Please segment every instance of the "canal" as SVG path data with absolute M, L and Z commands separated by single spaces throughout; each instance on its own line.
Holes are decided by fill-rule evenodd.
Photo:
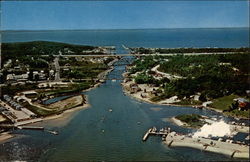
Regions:
M 163 119 L 172 117 L 180 114 L 193 113 L 221 118 L 228 119 L 215 112 L 208 110 L 201 110 L 188 107 L 161 106 L 140 102 L 124 94 L 119 81 L 113 81 L 109 80 L 96 89 L 83 93 L 88 96 L 89 103 L 92 106 L 85 110 L 82 110 L 72 113 L 66 117 L 47 121 L 38 124 L 50 129 L 58 130 L 60 134 L 56 136 L 48 133 L 38 131 L 20 130 L 14 132 L 22 135 L 6 143 L 0 145 L 0 160 L 22 160 L 57 161 L 92 161 L 107 160 L 112 161 L 123 160 L 130 161 L 139 160 L 143 161 L 176 160 L 233 160 L 228 157 L 221 155 L 188 148 L 169 148 L 161 143 L 161 137 L 150 137 L 146 142 L 142 142 L 142 138 L 147 129 L 153 126 L 158 128 L 165 127 L 169 127 L 173 130 L 184 133 L 192 133 L 194 130 L 179 127 Z M 125 66 L 116 66 L 114 70 L 107 76 L 121 76 L 125 69 Z M 112 108 L 112 112 L 108 111 Z

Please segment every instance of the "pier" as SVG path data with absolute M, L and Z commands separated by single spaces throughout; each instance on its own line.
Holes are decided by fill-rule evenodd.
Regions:
M 34 126 L 17 126 L 18 129 L 22 129 L 35 130 L 44 130 L 44 127 Z
M 143 139 L 141 140 L 146 141 L 150 135 L 156 135 L 163 136 L 163 140 L 164 140 L 166 136 L 170 133 L 170 128 L 163 128 L 158 131 L 157 131 L 156 127 L 152 127 L 154 128 L 151 128 L 147 131 L 143 137 Z

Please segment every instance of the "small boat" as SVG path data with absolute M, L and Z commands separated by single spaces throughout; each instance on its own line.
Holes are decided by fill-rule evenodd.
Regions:
M 114 79 L 112 79 L 112 82 L 116 82 L 116 80 Z
M 49 133 L 56 135 L 60 134 L 57 132 L 59 131 L 48 130 L 44 130 L 47 131 Z
M 114 110 L 110 109 L 109 108 L 109 112 L 112 112 Z

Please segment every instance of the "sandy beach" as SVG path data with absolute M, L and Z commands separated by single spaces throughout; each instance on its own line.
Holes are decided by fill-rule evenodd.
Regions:
M 179 120 L 174 117 L 173 117 L 168 121 L 170 121 L 179 126 L 185 126 L 185 122 L 184 124 L 183 122 Z
M 169 99 L 162 100 L 158 102 L 154 102 L 152 101 L 147 97 L 142 97 L 142 95 L 140 95 L 145 93 L 142 91 L 140 91 L 136 93 L 130 93 L 130 92 L 126 87 L 130 86 L 128 85 L 135 82 L 129 81 L 131 82 L 125 82 L 127 83 L 122 82 L 121 84 L 123 88 L 123 92 L 127 95 L 137 100 L 142 102 L 146 102 L 151 104 L 160 105 L 166 106 L 166 105 L 170 106 L 181 107 L 190 107 L 194 108 L 202 105 L 180 105 L 177 103 L 181 100 L 176 100 L 175 97 L 167 98 Z M 207 106 L 206 107 L 202 107 L 219 113 L 223 113 L 223 115 L 228 116 L 230 115 L 225 114 L 220 110 Z M 141 86 L 141 84 L 137 85 L 141 88 L 149 90 L 151 90 L 154 88 L 150 87 L 150 89 L 147 85 L 147 88 L 145 85 Z
M 15 136 L 11 134 L 8 132 L 3 132 L 5 133 L 1 133 L 0 136 L 0 144 L 3 143 L 7 142 L 7 140 L 8 140 L 15 137 Z
M 236 158 L 249 158 L 249 146 L 245 145 L 241 145 L 227 142 L 215 141 L 215 140 L 200 138 L 199 139 L 195 138 L 187 137 L 183 135 L 173 135 L 169 134 L 164 142 L 167 146 L 172 147 L 189 147 L 197 149 L 204 151 L 206 151 L 218 153 L 230 156 Z

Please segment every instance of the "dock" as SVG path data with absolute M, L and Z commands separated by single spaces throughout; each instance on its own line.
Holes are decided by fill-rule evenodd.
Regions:
M 193 138 L 192 136 L 188 135 L 181 134 L 173 131 L 170 131 L 170 128 L 163 128 L 158 131 L 157 131 L 156 127 L 153 127 L 148 129 L 148 130 L 145 134 L 141 140 L 146 141 L 150 135 L 157 135 L 162 136 L 162 140 L 164 144 L 165 144 L 169 147 L 187 147 L 201 150 L 211 152 L 223 154 L 231 157 L 232 158 L 249 158 L 249 144 L 238 143 L 234 141 L 230 140 L 223 141 L 219 140 L 215 140 L 208 138 Z
M 34 126 L 17 126 L 18 129 L 22 129 L 35 130 L 44 130 L 44 127 Z
M 149 135 L 152 130 L 152 128 L 150 128 L 143 137 L 143 141 L 146 141 Z
M 170 132 L 170 128 L 163 128 L 158 131 L 157 131 L 156 127 L 152 127 L 154 128 L 149 128 L 148 130 L 143 137 L 143 139 L 141 140 L 146 141 L 150 135 L 156 135 L 163 136 L 163 140 L 165 140 L 165 138 Z

